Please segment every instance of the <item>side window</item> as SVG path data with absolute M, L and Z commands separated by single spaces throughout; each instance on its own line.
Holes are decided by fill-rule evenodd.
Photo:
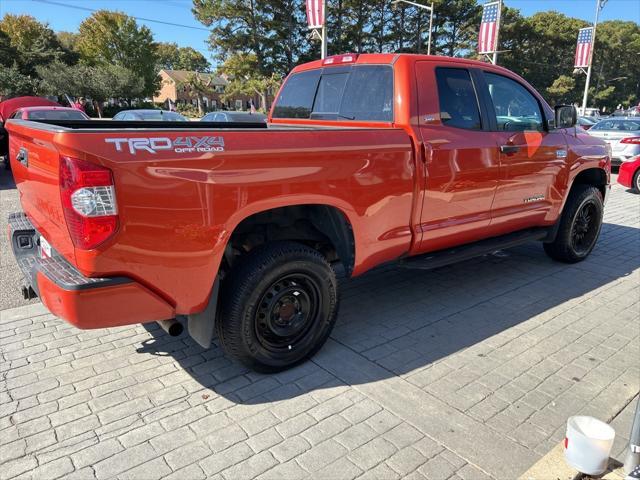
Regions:
M 530 130 L 539 131 L 544 131 L 544 117 L 537 99 L 521 84 L 509 78 L 484 71 L 484 75 L 494 107 L 498 131 L 526 131 Z
M 475 130 L 479 130 L 482 128 L 477 96 L 468 70 L 453 68 L 436 68 L 436 75 L 440 108 L 440 117 L 443 124 L 454 127 Z

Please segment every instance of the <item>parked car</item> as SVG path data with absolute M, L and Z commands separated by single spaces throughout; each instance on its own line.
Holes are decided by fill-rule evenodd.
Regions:
M 585 130 L 589 130 L 597 121 L 594 117 L 589 117 L 579 116 L 577 120 L 577 124 Z
M 77 109 L 67 107 L 55 106 L 40 106 L 36 107 L 24 107 L 17 110 L 9 117 L 13 119 L 34 120 L 90 120 L 90 117 L 85 113 Z
M 173 121 L 171 122 L 180 121 L 187 121 L 189 120 L 177 112 L 155 109 L 139 109 L 135 110 L 123 110 L 114 115 L 112 119 L 119 121 L 127 120 L 132 121 Z
M 599 109 L 595 108 L 585 108 L 583 112 L 581 108 L 579 112 L 581 116 L 586 117 L 598 119 L 600 117 L 600 113 Z
M 550 107 L 528 82 L 503 67 L 467 59 L 393 53 L 332 56 L 293 68 L 277 95 L 267 123 L 213 127 L 205 122 L 159 122 L 140 128 L 111 121 L 76 122 L 72 125 L 9 121 L 11 159 L 23 210 L 8 219 L 13 251 L 24 271 L 26 296 L 39 295 L 49 311 L 81 328 L 97 328 L 156 321 L 172 335 L 180 332 L 184 321 L 196 342 L 208 348 L 216 331 L 223 350 L 254 370 L 270 372 L 286 369 L 314 355 L 328 338 L 338 315 L 339 287 L 333 265 L 341 264 L 347 277 L 360 275 L 382 263 L 395 262 L 407 268 L 430 269 L 527 242 L 540 241 L 552 259 L 573 264 L 587 258 L 598 240 L 611 179 L 608 147 L 600 140 L 577 131 L 574 106 Z
M 267 115 L 260 113 L 256 113 L 237 111 L 219 111 L 208 113 L 200 119 L 201 121 L 222 122 L 240 122 L 244 123 L 259 122 L 267 123 Z
M 630 160 L 640 154 L 640 118 L 616 117 L 603 119 L 588 130 L 589 135 L 602 139 L 611 146 L 612 152 L 612 166 L 618 166 L 625 162 Z
M 11 165 L 8 161 L 8 135 L 4 127 L 4 122 L 18 109 L 22 107 L 35 106 L 56 106 L 61 107 L 58 103 L 43 97 L 24 96 L 22 97 L 16 97 L 0 102 L 0 163 L 4 163 L 8 167 Z
M 625 162 L 620 166 L 618 174 L 618 183 L 628 188 L 630 188 L 636 193 L 640 193 L 640 156 L 637 156 L 626 162 Z

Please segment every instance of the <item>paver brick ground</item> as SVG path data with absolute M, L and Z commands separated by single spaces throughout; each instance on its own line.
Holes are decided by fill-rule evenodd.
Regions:
M 0 311 L 0 478 L 175 479 L 396 478 L 463 479 L 516 478 L 562 439 L 567 416 L 582 413 L 609 420 L 638 394 L 640 377 L 640 198 L 614 185 L 599 244 L 588 261 L 574 265 L 553 263 L 536 243 L 429 272 L 402 270 L 388 265 L 358 279 L 344 281 L 339 322 L 326 346 L 313 360 L 287 372 L 269 376 L 252 373 L 225 357 L 217 346 L 204 350 L 187 337 L 170 338 L 154 324 L 82 332 L 53 317 L 39 304 Z

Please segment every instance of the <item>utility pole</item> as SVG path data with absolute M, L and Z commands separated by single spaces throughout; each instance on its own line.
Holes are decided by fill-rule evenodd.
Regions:
M 590 50 L 588 67 L 587 69 L 585 87 L 582 104 L 582 114 L 584 115 L 587 106 L 588 94 L 592 70 L 592 64 L 593 56 L 595 48 L 596 32 L 599 16 L 599 11 L 603 8 L 607 1 L 608 0 L 596 0 L 596 9 L 595 20 L 593 25 L 592 38 L 592 45 Z
M 431 53 L 432 31 L 433 18 L 434 6 L 433 1 L 430 6 L 424 5 L 408 0 L 395 0 L 391 3 L 393 7 L 399 3 L 403 3 L 407 4 L 423 9 L 430 11 L 429 29 L 427 54 L 430 55 Z
M 497 65 L 498 54 L 499 42 L 499 36 L 501 19 L 502 1 L 503 0 L 499 0 L 498 5 L 498 14 L 496 24 L 496 32 L 495 47 L 495 51 L 493 52 L 492 63 L 492 64 Z
M 325 12 L 325 18 L 322 25 L 321 34 L 321 59 L 327 58 L 327 38 L 326 15 L 326 0 L 322 0 L 323 4 L 322 11 Z

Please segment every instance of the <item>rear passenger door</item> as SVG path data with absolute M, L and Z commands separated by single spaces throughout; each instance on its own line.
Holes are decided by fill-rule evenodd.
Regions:
M 515 79 L 492 72 L 483 71 L 484 91 L 489 101 L 490 124 L 500 151 L 500 175 L 492 211 L 492 230 L 498 234 L 546 224 L 555 215 L 553 207 L 558 205 L 564 195 L 564 189 L 554 186 L 566 162 L 567 148 L 564 130 L 549 129 L 544 110 L 540 100 L 524 85 Z
M 426 178 L 423 194 L 423 205 L 420 224 L 421 236 L 420 251 L 433 251 L 477 240 L 488 234 L 486 227 L 490 224 L 492 204 L 498 183 L 499 165 L 498 149 L 490 130 L 482 108 L 475 73 L 465 68 L 437 67 L 435 62 L 416 62 L 416 77 L 419 102 L 419 128 L 424 146 L 424 155 Z

